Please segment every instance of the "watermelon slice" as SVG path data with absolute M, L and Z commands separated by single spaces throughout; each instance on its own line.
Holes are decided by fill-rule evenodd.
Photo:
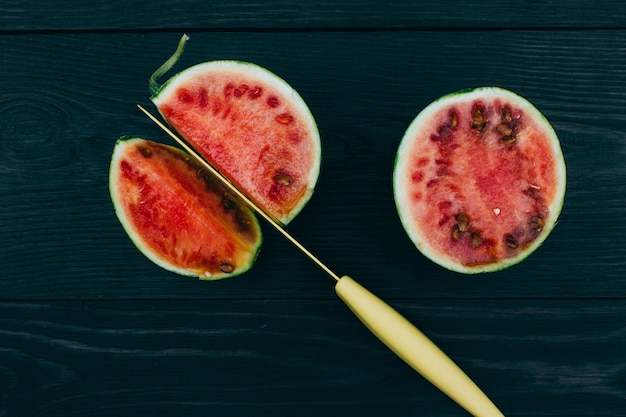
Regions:
M 285 225 L 298 214 L 311 197 L 319 175 L 321 156 L 321 144 L 316 124 L 310 111 L 299 94 L 282 79 L 258 65 L 236 61 L 215 61 L 198 64 L 183 71 L 160 86 L 157 80 L 175 64 L 182 53 L 187 39 L 185 35 L 174 55 L 154 73 L 150 80 L 151 99 L 167 122 L 196 150 L 277 221 Z
M 125 138 L 118 141 L 114 149 L 109 172 L 109 188 L 117 216 L 126 231 L 139 250 L 155 263 L 163 268 L 179 274 L 214 280 L 238 275 L 248 270 L 254 262 L 262 242 L 260 226 L 254 214 L 246 207 L 236 202 L 217 180 L 204 171 L 183 152 L 175 148 L 138 138 Z
M 520 96 L 500 88 L 488 87 L 458 92 L 445 96 L 427 106 L 411 123 L 398 148 L 394 173 L 394 197 L 401 222 L 411 240 L 426 257 L 451 270 L 467 274 L 499 270 L 520 262 L 541 245 L 553 228 L 561 211 L 566 187 L 566 173 L 564 160 L 557 135 L 549 123 L 533 105 Z

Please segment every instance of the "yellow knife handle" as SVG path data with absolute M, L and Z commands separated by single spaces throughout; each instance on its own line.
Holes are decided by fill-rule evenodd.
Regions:
M 439 348 L 426 336 L 390 306 L 348 276 L 343 276 L 337 283 L 335 289 L 337 294 L 361 321 L 389 348 L 414 369 L 471 414 L 476 417 L 504 417 L 500 411 L 470 378 Z

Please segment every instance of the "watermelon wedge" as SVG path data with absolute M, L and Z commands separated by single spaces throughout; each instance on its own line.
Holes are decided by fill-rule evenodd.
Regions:
M 113 152 L 109 173 L 109 189 L 118 219 L 133 242 L 144 255 L 163 268 L 182 275 L 194 276 L 208 280 L 215 280 L 238 275 L 246 271 L 253 265 L 261 246 L 262 238 L 260 226 L 254 214 L 246 207 L 237 202 L 216 179 L 207 173 L 184 153 L 176 148 L 137 138 L 123 138 L 118 141 Z
M 312 115 L 301 96 L 282 79 L 258 65 L 236 61 L 212 61 L 195 65 L 179 73 L 160 86 L 158 79 L 174 65 L 182 54 L 187 37 L 183 36 L 176 52 L 150 78 L 151 99 L 167 122 L 196 150 L 277 221 L 283 224 L 289 223 L 304 207 L 313 193 L 320 172 L 321 148 L 318 130 Z
M 518 263 L 538 248 L 551 232 L 562 209 L 566 185 L 566 168 L 558 137 L 550 124 L 532 104 L 513 92 L 494 87 L 462 91 L 445 96 L 428 105 L 410 124 L 398 148 L 394 172 L 394 197 L 401 222 L 409 237 L 426 257 L 451 270 L 467 274 L 496 271 Z

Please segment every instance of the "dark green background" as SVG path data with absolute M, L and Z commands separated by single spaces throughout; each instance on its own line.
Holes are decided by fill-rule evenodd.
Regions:
M 467 414 L 393 355 L 360 324 L 334 295 L 333 282 L 265 224 L 265 242 L 257 264 L 245 276 L 218 282 L 203 282 L 170 274 L 153 265 L 136 250 L 115 218 L 107 189 L 108 162 L 117 137 L 128 134 L 171 143 L 135 106 L 138 102 L 150 108 L 147 78 L 171 53 L 183 31 L 192 36 L 178 69 L 211 59 L 236 59 L 255 62 L 278 74 L 300 92 L 317 119 L 323 143 L 323 166 L 316 194 L 289 230 L 340 275 L 347 273 L 394 306 L 442 347 L 486 392 L 507 416 L 623 416 L 626 412 L 626 6 L 614 1 L 371 2 L 278 1 L 256 2 L 154 0 L 150 2 L 8 1 L 0 3 L 0 416 L 377 416 L 463 416 Z M 422 108 L 438 97 L 460 89 L 491 85 L 512 89 L 534 103 L 552 123 L 561 140 L 568 170 L 567 195 L 559 224 L 542 247 L 523 263 L 501 272 L 477 276 L 455 274 L 436 266 L 417 252 L 401 228 L 390 187 L 395 152 L 406 127 Z

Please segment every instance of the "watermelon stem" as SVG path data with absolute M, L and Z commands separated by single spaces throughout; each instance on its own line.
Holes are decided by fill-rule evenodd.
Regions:
M 181 38 L 178 44 L 176 51 L 153 73 L 149 79 L 149 91 L 154 97 L 158 92 L 161 89 L 162 85 L 158 83 L 158 79 L 171 69 L 181 57 L 185 47 L 185 45 L 189 37 L 186 33 Z

